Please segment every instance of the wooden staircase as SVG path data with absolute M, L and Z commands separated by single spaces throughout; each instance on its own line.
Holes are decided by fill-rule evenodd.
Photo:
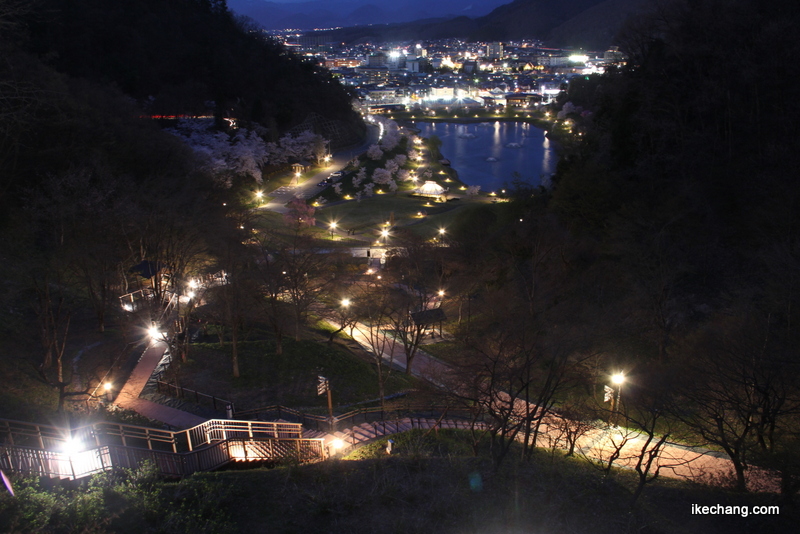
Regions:
M 182 477 L 198 471 L 214 470 L 229 462 L 258 461 L 274 461 L 311 462 L 325 460 L 326 454 L 323 439 L 303 437 L 301 425 L 294 423 L 224 420 L 210 420 L 187 430 L 173 431 L 104 422 L 73 429 L 8 420 L 0 420 L 0 468 L 6 471 L 55 478 L 79 479 L 102 471 L 118 468 L 136 468 L 146 461 L 152 462 L 163 475 Z

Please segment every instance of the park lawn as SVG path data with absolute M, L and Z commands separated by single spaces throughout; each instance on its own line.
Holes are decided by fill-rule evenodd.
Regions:
M 589 532 L 596 534 L 635 532 L 684 533 L 775 532 L 791 531 L 797 518 L 797 507 L 783 506 L 780 515 L 751 517 L 692 514 L 692 504 L 753 505 L 775 504 L 770 495 L 739 494 L 661 477 L 647 486 L 635 509 L 628 506 L 637 480 L 634 472 L 614 469 L 609 476 L 581 458 L 565 458 L 562 453 L 537 450 L 529 462 L 519 460 L 520 449 L 515 445 L 501 468 L 494 470 L 488 455 L 488 438 L 481 445 L 478 457 L 471 457 L 469 432 L 444 430 L 433 433 L 414 431 L 392 436 L 395 441 L 391 457 L 385 454 L 386 438 L 361 447 L 352 457 L 360 460 L 337 460 L 313 465 L 197 474 L 188 480 L 195 483 L 204 482 L 212 495 L 220 495 L 216 513 L 229 520 L 233 531 L 252 532 L 268 525 L 273 532 L 326 532 L 369 533 L 382 531 L 410 533 Z
M 398 193 L 397 195 L 385 194 L 362 200 L 358 202 L 354 200 L 318 208 L 316 214 L 317 221 L 326 226 L 335 221 L 339 229 L 354 230 L 356 238 L 367 239 L 373 243 L 377 240 L 385 223 L 394 220 L 394 227 L 406 227 L 419 235 L 429 237 L 438 236 L 439 228 L 447 228 L 455 218 L 467 212 L 477 205 L 485 205 L 486 199 L 481 197 L 473 198 L 462 197 L 445 203 L 432 203 L 418 197 L 413 197 L 406 193 Z M 391 245 L 391 235 L 387 244 Z
M 458 344 L 451 341 L 441 341 L 443 342 L 425 344 L 420 347 L 421 350 L 442 361 L 448 364 L 456 366 L 463 364 L 463 350 Z
M 278 404 L 294 408 L 312 408 L 327 409 L 327 397 L 316 395 L 317 377 L 322 375 L 328 378 L 331 384 L 334 407 L 372 400 L 379 397 L 377 375 L 374 366 L 366 360 L 362 360 L 335 345 L 313 340 L 296 341 L 291 338 L 284 338 L 282 355 L 275 354 L 275 345 L 272 340 L 244 341 L 239 343 L 239 356 L 240 378 L 232 377 L 231 344 L 227 343 L 222 347 L 217 343 L 201 343 L 191 345 L 189 363 L 171 368 L 170 375 L 184 387 L 233 401 L 238 410 L 249 410 Z M 415 380 L 399 372 L 392 372 L 387 387 L 388 394 L 413 388 Z

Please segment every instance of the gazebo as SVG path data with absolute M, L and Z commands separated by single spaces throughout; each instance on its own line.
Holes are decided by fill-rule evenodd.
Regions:
M 446 190 L 440 185 L 434 181 L 426 181 L 423 185 L 415 189 L 414 192 L 417 195 L 429 197 L 433 197 L 437 198 L 444 194 Z
M 435 337 L 436 324 L 439 324 L 439 336 L 443 338 L 442 323 L 447 319 L 444 310 L 440 307 L 410 313 L 414 325 L 423 327 L 423 332 L 430 327 L 432 331 L 430 336 Z

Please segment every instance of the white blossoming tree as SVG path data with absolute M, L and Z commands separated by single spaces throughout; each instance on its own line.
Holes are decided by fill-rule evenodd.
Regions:
M 374 144 L 369 147 L 366 154 L 370 159 L 377 161 L 383 158 L 383 151 L 380 145 Z

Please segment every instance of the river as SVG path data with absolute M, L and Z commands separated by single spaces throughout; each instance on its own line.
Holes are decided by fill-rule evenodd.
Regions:
M 525 122 L 497 121 L 474 123 L 456 123 L 413 121 L 413 127 L 420 130 L 420 137 L 438 136 L 442 140 L 441 155 L 450 161 L 461 181 L 468 185 L 479 185 L 484 192 L 498 191 L 513 181 L 517 172 L 520 179 L 533 185 L 549 185 L 549 178 L 555 171 L 557 156 L 554 144 L 545 137 L 543 130 Z

